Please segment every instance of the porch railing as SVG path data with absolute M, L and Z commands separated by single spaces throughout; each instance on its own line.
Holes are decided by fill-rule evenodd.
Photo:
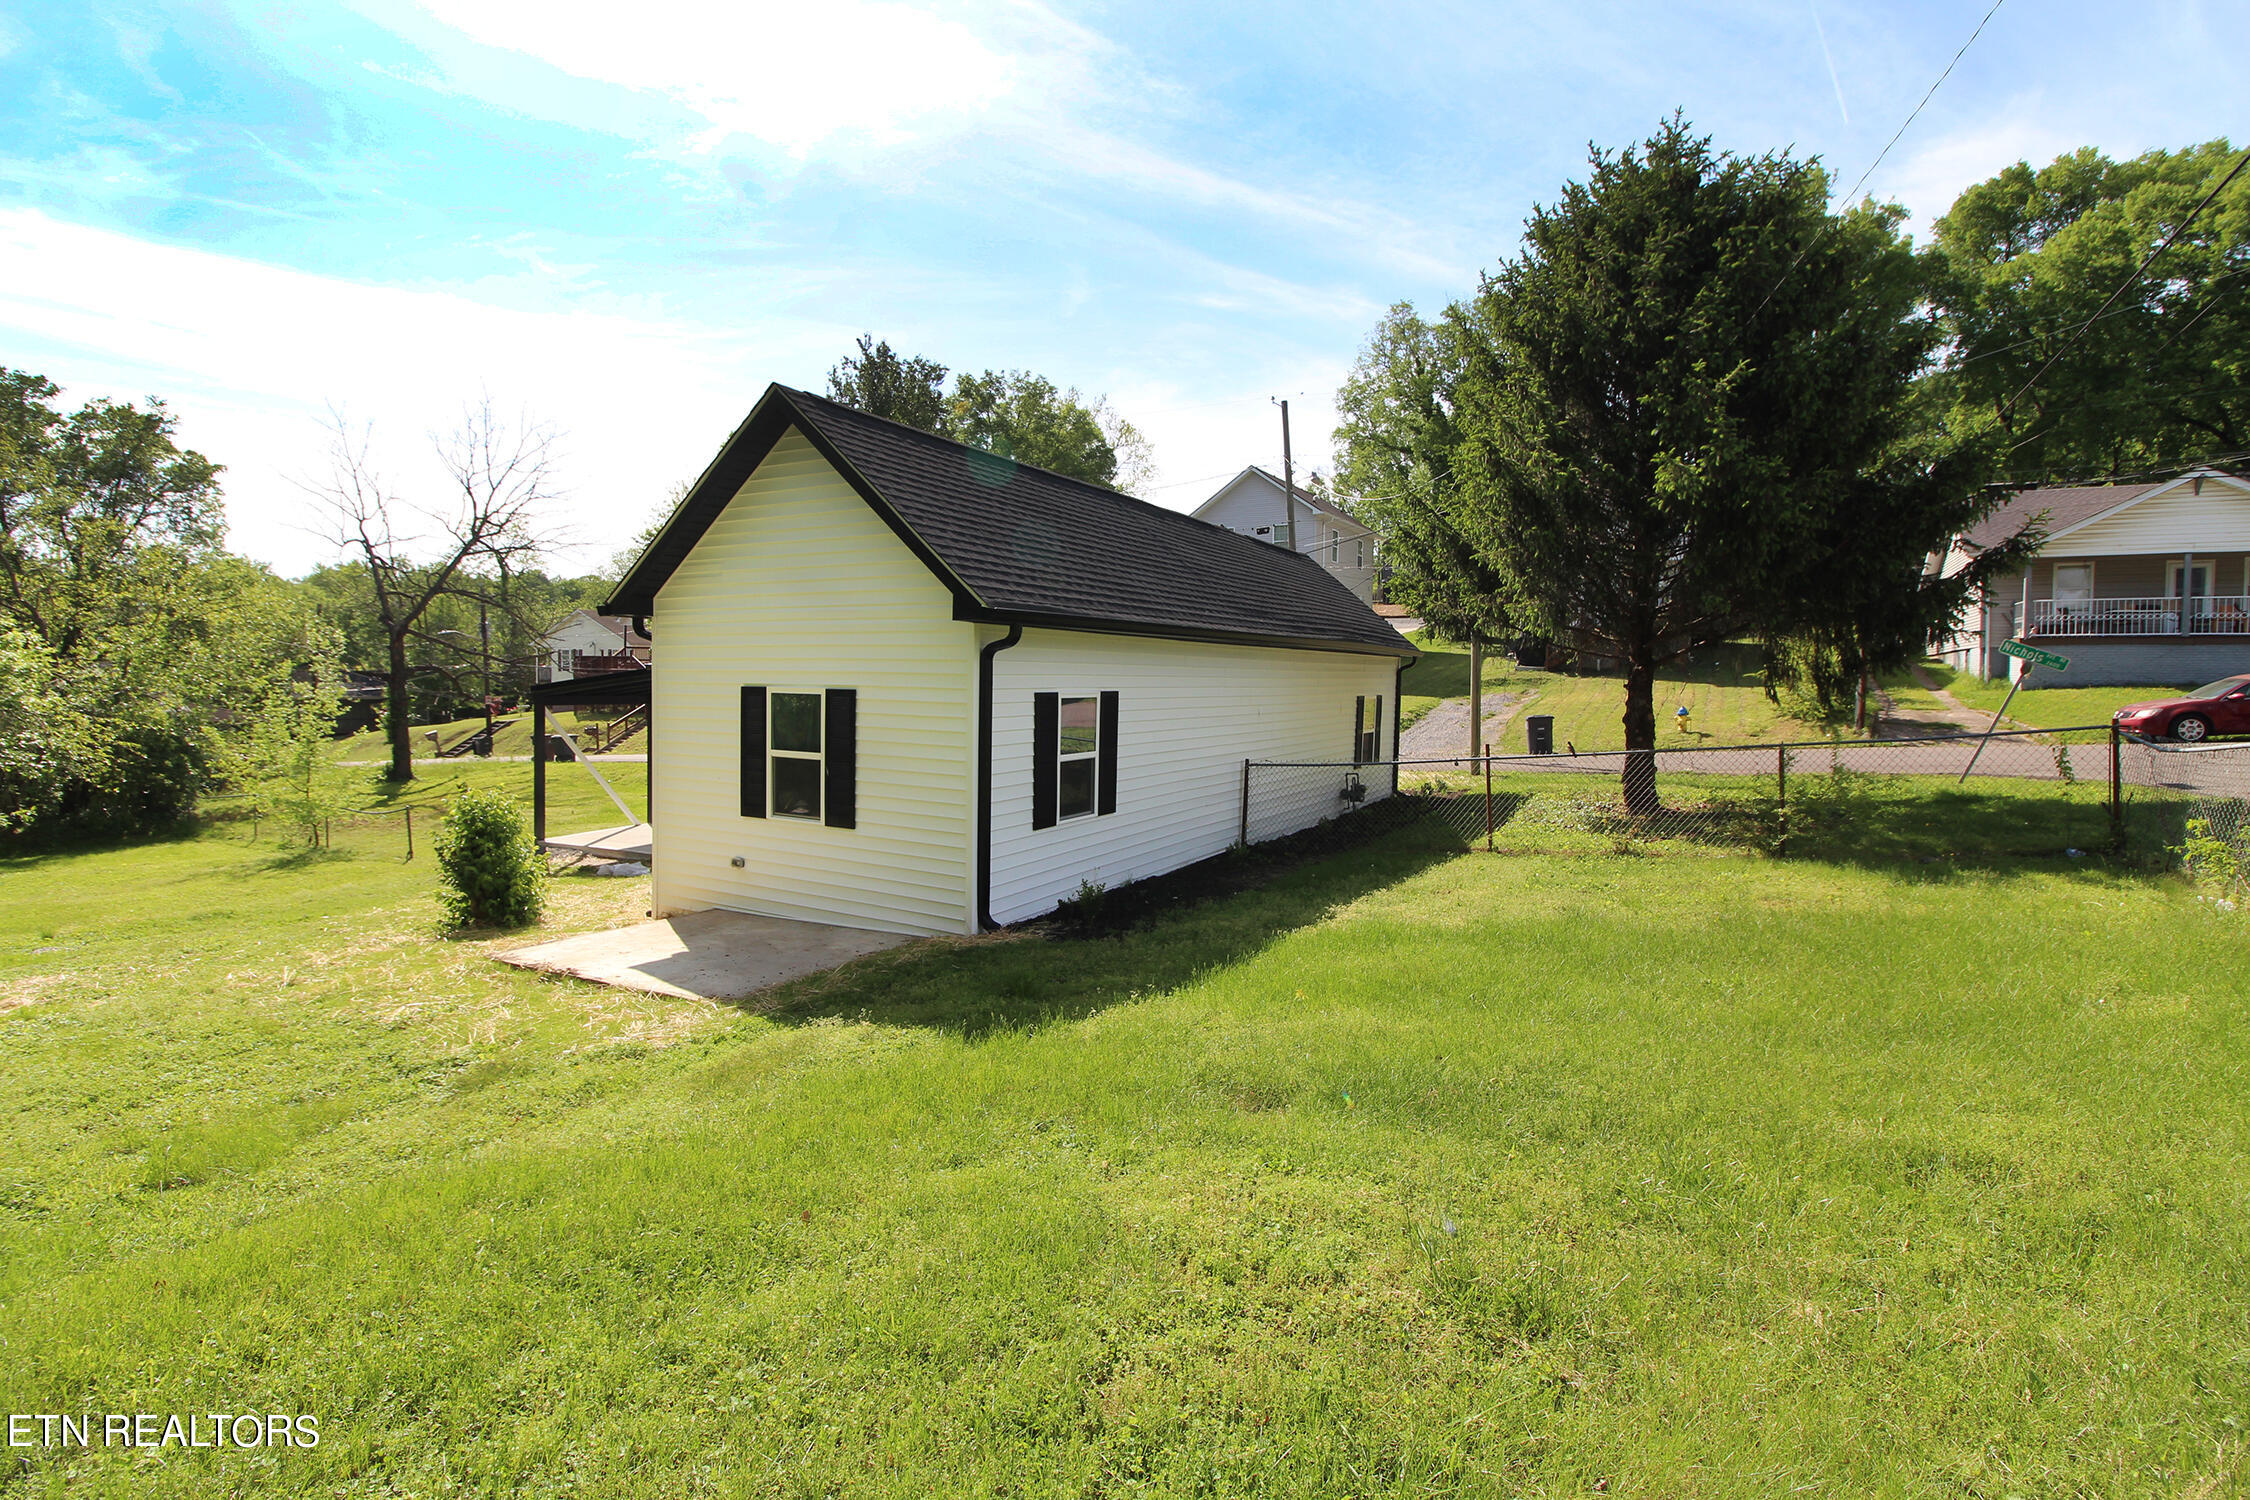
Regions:
M 2161 637 L 2187 635 L 2250 636 L 2250 595 L 2231 596 L 2104 598 L 2065 601 L 2033 600 L 2026 606 L 2018 604 L 2018 634 L 2027 637 L 2116 636 L 2129 637 Z

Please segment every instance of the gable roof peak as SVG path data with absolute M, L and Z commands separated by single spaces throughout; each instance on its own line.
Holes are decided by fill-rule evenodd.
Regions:
M 1313 559 L 1083 480 L 974 448 L 777 383 L 769 387 L 605 606 L 604 611 L 629 615 L 653 614 L 655 594 L 785 433 L 796 428 L 952 594 L 955 619 L 1412 656 L 1413 648 Z

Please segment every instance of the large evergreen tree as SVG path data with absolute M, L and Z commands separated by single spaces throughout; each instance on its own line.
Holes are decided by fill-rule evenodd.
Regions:
M 1638 813 L 1656 808 L 1653 690 L 1657 669 L 1697 646 L 1798 626 L 1867 560 L 1842 550 L 1854 516 L 1878 507 L 1920 552 L 1982 514 L 1974 450 L 1902 443 L 1909 393 L 1938 336 L 1918 310 L 1922 288 L 1895 210 L 1865 207 L 1830 216 L 1825 173 L 1782 154 L 1744 158 L 1716 152 L 1675 117 L 1639 149 L 1593 155 L 1591 176 L 1530 217 L 1524 251 L 1483 282 L 1458 395 L 1456 473 L 1511 615 L 1624 669 L 1625 804 Z

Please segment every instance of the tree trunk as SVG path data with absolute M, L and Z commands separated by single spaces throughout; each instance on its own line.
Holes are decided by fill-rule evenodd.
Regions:
M 1625 810 L 1637 816 L 1661 811 L 1656 780 L 1656 736 L 1653 703 L 1654 668 L 1638 653 L 1627 664 L 1623 725 L 1627 755 L 1621 777 Z
M 1863 667 L 1858 676 L 1855 688 L 1855 702 L 1854 725 L 1856 730 L 1864 731 L 1867 727 L 1867 717 L 1869 694 L 1868 672 Z
M 394 782 L 413 781 L 411 730 L 408 707 L 408 691 L 409 671 L 406 656 L 406 645 L 403 633 L 392 633 L 388 640 L 387 685 L 387 728 L 390 752 L 389 779 Z

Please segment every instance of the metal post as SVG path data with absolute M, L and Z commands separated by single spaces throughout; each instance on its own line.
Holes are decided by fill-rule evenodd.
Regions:
M 414 857 L 412 813 L 414 808 L 409 806 L 404 809 L 406 841 L 406 861 L 411 862 Z
M 2122 735 L 2114 721 L 2110 728 L 2111 819 L 2113 844 L 2122 851 L 2124 841 L 2121 763 Z
M 1963 784 L 1981 755 L 1982 750 L 1997 729 L 1997 725 L 2005 716 L 2015 694 L 2020 688 L 2030 666 L 2027 661 L 2023 670 L 2016 674 L 2001 709 L 1997 711 L 1985 734 L 1980 740 L 1961 776 L 1957 781 L 1957 785 Z
M 1247 840 L 1251 767 L 1251 762 L 1247 757 L 1243 763 L 1238 845 L 1247 846 Z
M 1777 806 L 1785 812 L 1786 806 L 1786 777 L 1788 748 L 1785 744 L 1777 747 Z
M 543 702 L 534 698 L 532 712 L 534 783 L 534 824 L 535 846 L 544 850 L 546 813 L 546 764 L 548 753 L 546 726 L 546 714 Z
M 1492 766 L 1490 745 L 1487 741 L 1483 746 L 1484 756 L 1485 786 L 1485 815 L 1487 838 L 1487 852 L 1494 852 L 1494 821 L 1492 797 Z

